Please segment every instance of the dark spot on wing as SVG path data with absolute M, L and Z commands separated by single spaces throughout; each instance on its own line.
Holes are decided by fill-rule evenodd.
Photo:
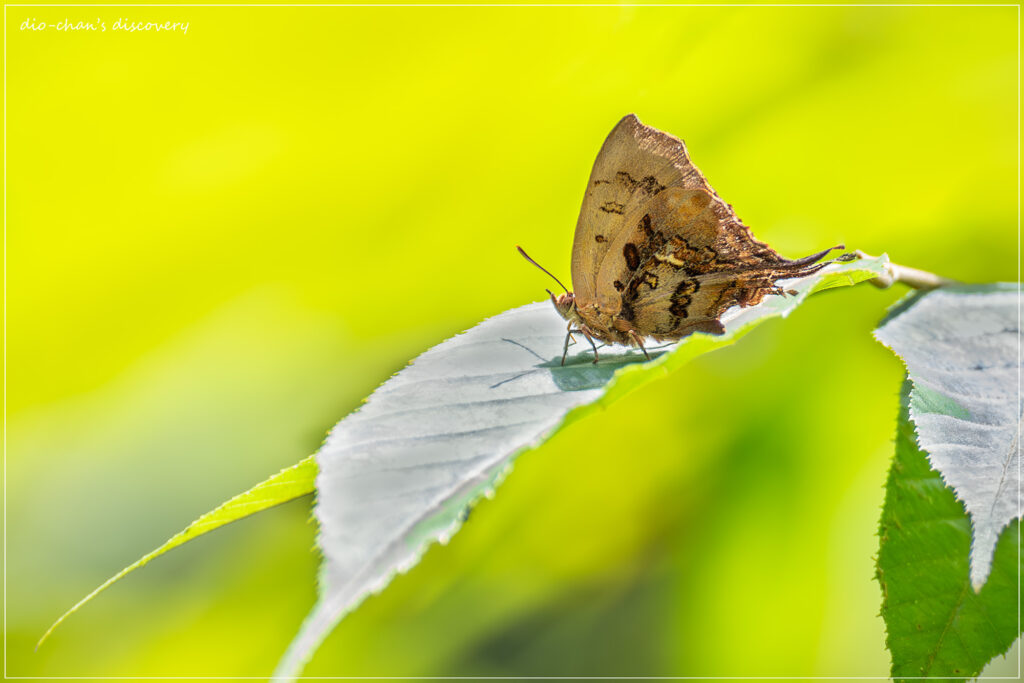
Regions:
M 670 298 L 672 303 L 669 309 L 670 313 L 680 318 L 688 318 L 688 309 L 692 302 L 692 295 L 699 291 L 700 287 L 700 283 L 695 279 L 683 280 L 676 288 Z
M 625 287 L 621 281 L 617 280 L 613 282 L 613 284 L 614 288 L 619 292 L 623 291 Z
M 639 188 L 651 195 L 653 195 L 665 189 L 665 186 L 661 185 L 654 176 L 645 176 L 638 184 Z
M 652 196 L 664 190 L 665 186 L 660 184 L 653 175 L 646 176 L 639 180 L 632 177 L 631 174 L 625 171 L 619 171 L 616 175 L 616 180 L 621 184 L 629 188 L 633 192 L 640 190 Z M 595 181 L 596 184 L 600 181 Z
M 691 297 L 687 295 L 678 299 L 673 299 L 673 302 L 669 309 L 670 313 L 679 318 L 688 318 L 688 308 L 691 302 Z
M 623 249 L 623 253 L 628 268 L 632 271 L 636 270 L 640 264 L 640 256 L 637 247 L 631 243 L 627 243 Z
M 612 213 L 620 215 L 623 213 L 624 205 L 620 203 L 612 201 L 608 201 L 603 204 L 598 208 L 605 213 Z
M 603 235 L 595 235 L 595 241 L 598 243 L 605 243 L 607 240 L 605 236 Z

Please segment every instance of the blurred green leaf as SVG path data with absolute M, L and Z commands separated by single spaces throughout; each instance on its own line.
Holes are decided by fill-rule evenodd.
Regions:
M 988 285 L 953 286 L 913 296 L 896 308 L 874 335 L 903 359 L 912 383 L 909 413 L 916 426 L 919 444 L 969 513 L 972 527 L 971 578 L 976 591 L 985 583 L 999 532 L 1020 514 L 1019 487 L 1012 484 L 1019 471 L 1019 446 L 1022 415 L 1019 397 L 1020 348 L 1019 337 L 1018 284 L 1000 283 Z
M 909 379 L 903 384 L 895 456 L 888 478 L 886 497 L 879 529 L 880 543 L 876 573 L 883 592 L 882 614 L 887 626 L 887 645 L 892 657 L 891 675 L 896 680 L 923 677 L 975 678 L 989 660 L 1006 651 L 1018 636 L 1020 544 L 1018 520 L 1004 529 L 996 546 L 990 576 L 979 592 L 972 590 L 968 564 L 972 529 L 963 506 L 945 485 L 940 474 L 931 467 L 926 453 L 917 447 L 915 427 L 910 415 L 911 387 Z
M 313 492 L 317 469 L 317 464 L 314 456 L 309 456 L 293 466 L 286 468 L 245 492 L 234 497 L 215 509 L 199 517 L 188 526 L 159 547 L 119 572 L 82 599 L 54 622 L 37 643 L 38 649 L 61 623 L 100 593 L 131 572 L 144 566 L 157 557 L 195 538 L 230 523 Z
M 562 426 L 679 367 L 698 354 L 730 344 L 762 321 L 790 314 L 813 292 L 872 279 L 883 272 L 886 256 L 853 262 L 835 263 L 808 277 L 786 281 L 794 296 L 770 296 L 759 306 L 729 309 L 721 318 L 726 330 L 723 335 L 692 334 L 672 346 L 652 350 L 653 361 L 644 364 L 640 352 L 620 346 L 602 347 L 597 365 L 587 344 L 563 366 L 561 362 L 565 323 L 545 302 L 509 310 L 429 350 L 378 389 L 360 410 L 337 425 L 317 455 L 320 467 L 316 513 L 320 526 L 319 544 L 325 557 L 320 572 L 320 598 L 276 670 L 275 677 L 294 677 L 337 622 L 371 593 L 382 590 L 396 574 L 412 568 L 432 541 L 446 542 L 459 529 L 474 502 L 494 489 L 508 471 L 515 456 L 549 438 Z

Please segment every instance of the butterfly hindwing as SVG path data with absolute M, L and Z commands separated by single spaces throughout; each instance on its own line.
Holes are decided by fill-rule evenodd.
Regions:
M 799 261 L 788 261 L 771 251 L 771 257 L 754 260 L 745 255 L 741 260 L 722 255 L 733 233 L 721 228 L 717 244 L 701 247 L 686 241 L 685 234 L 668 239 L 661 249 L 639 268 L 623 294 L 622 311 L 628 311 L 632 328 L 642 335 L 663 339 L 678 339 L 697 330 L 721 334 L 724 330 L 719 318 L 732 306 L 751 306 L 759 304 L 768 294 L 783 294 L 784 290 L 776 284 L 777 279 L 807 276 L 828 264 L 815 263 L 824 253 Z
M 672 270 L 665 263 L 656 263 L 649 272 L 657 272 L 663 292 L 651 297 L 642 287 L 638 290 L 636 299 L 628 304 L 635 330 L 643 330 L 642 335 L 660 339 L 678 339 L 697 330 L 719 334 L 725 332 L 719 318 L 726 310 L 736 305 L 756 305 L 768 294 L 774 291 L 773 281 L 762 273 L 715 272 L 702 275 L 690 275 Z
M 635 330 L 639 335 L 674 340 L 695 331 L 721 333 L 720 317 L 729 307 L 757 305 L 768 295 L 780 291 L 774 281 L 781 277 L 796 277 L 819 267 L 785 259 L 753 237 L 750 231 L 718 197 L 702 190 L 667 188 L 640 208 L 634 229 L 624 230 L 609 250 L 598 276 L 598 304 L 602 311 L 614 312 L 612 326 L 620 332 Z

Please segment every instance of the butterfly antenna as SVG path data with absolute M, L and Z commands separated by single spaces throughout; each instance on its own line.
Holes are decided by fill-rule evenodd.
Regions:
M 566 292 L 568 295 L 569 291 L 561 281 L 531 258 L 521 247 L 517 245 L 516 248 L 525 259 L 554 279 Z

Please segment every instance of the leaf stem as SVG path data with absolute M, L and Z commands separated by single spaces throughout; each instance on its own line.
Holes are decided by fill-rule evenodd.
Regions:
M 930 272 L 901 265 L 887 261 L 885 265 L 886 274 L 869 280 L 870 283 L 881 289 L 886 289 L 896 282 L 901 282 L 914 289 L 921 290 L 929 290 L 960 283 L 955 280 L 943 277 Z M 874 258 L 858 249 L 855 253 L 862 258 Z

